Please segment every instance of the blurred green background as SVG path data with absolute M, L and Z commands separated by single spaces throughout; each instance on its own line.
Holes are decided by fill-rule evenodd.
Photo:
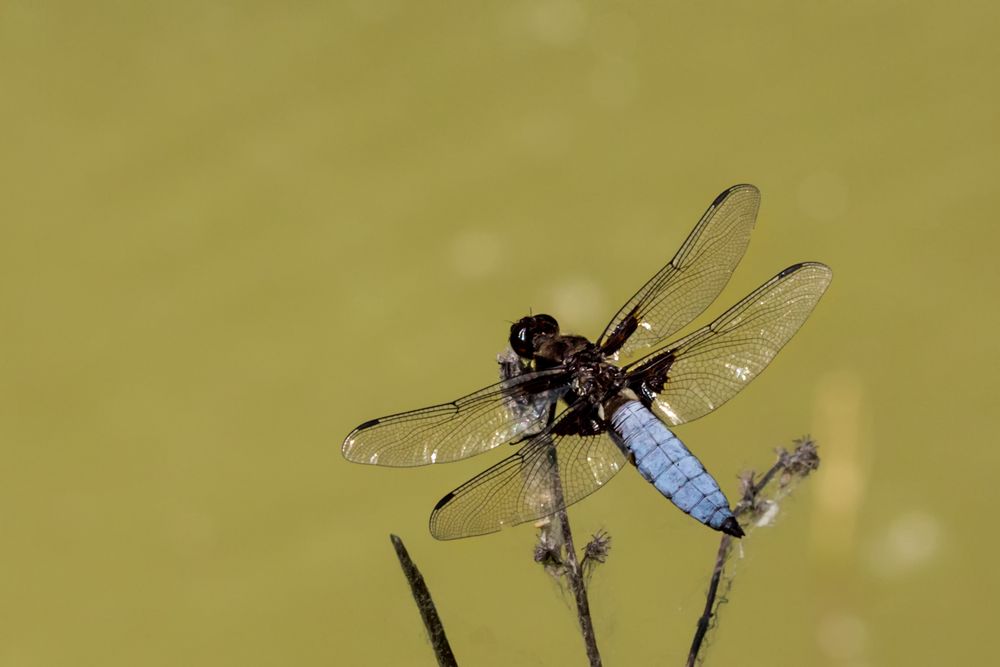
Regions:
M 601 3 L 573 0 L 461 3 L 358 0 L 333 3 L 3 3 L 0 7 L 0 454 L 0 665 L 433 665 L 434 661 L 387 537 L 399 532 L 428 578 L 460 662 L 467 665 L 584 664 L 571 603 L 532 561 L 532 527 L 446 544 L 430 539 L 425 520 L 439 496 L 503 456 L 498 452 L 436 469 L 392 470 L 350 465 L 338 452 L 346 432 L 365 419 L 456 397 L 493 381 L 509 322 L 531 310 L 556 314 L 565 329 L 595 336 L 622 302 L 671 256 L 713 196 L 732 183 L 755 182 L 765 197 L 749 252 L 711 316 L 793 261 L 822 260 L 835 268 L 834 284 L 807 325 L 759 380 L 717 413 L 677 431 L 733 496 L 739 470 L 769 466 L 773 449 L 808 431 L 820 444 L 824 465 L 784 506 L 778 526 L 750 536 L 707 665 L 957 665 L 993 654 L 997 476 L 997 229 L 999 10 L 995 3 Z M 687 652 L 718 537 L 684 516 L 630 470 L 570 512 L 580 537 L 604 527 L 614 536 L 610 561 L 594 576 L 591 601 L 606 665 L 680 664 Z

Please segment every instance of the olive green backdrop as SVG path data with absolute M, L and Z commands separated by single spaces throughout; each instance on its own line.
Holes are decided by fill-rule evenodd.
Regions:
M 784 507 L 777 526 L 750 536 L 707 665 L 972 665 L 994 652 L 997 446 L 997 208 L 1000 11 L 994 3 L 586 2 L 574 0 L 428 3 L 359 0 L 348 3 L 80 3 L 4 2 L 0 18 L 0 665 L 433 665 L 432 655 L 387 538 L 390 530 L 403 536 L 429 581 L 462 665 L 571 665 L 585 662 L 571 603 L 532 561 L 532 527 L 448 544 L 429 538 L 426 517 L 440 495 L 501 457 L 499 452 L 435 469 L 392 470 L 350 465 L 338 453 L 343 436 L 363 419 L 456 397 L 493 381 L 509 322 L 530 311 L 554 313 L 566 329 L 594 336 L 625 299 L 670 257 L 714 195 L 733 183 L 755 182 L 765 197 L 749 251 L 712 315 L 793 261 L 822 260 L 835 268 L 834 284 L 811 319 L 765 374 L 725 408 L 677 431 L 733 495 L 739 470 L 769 465 L 772 449 L 808 432 L 820 442 L 824 466 Z M 684 517 L 630 469 L 570 513 L 581 536 L 604 527 L 614 536 L 612 557 L 593 579 L 591 603 L 606 665 L 681 664 L 700 608 L 718 536 Z

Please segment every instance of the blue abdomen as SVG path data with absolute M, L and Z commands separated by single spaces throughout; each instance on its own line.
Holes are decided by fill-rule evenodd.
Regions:
M 628 401 L 614 412 L 611 418 L 613 437 L 633 458 L 640 473 L 677 507 L 708 526 L 739 537 L 742 533 L 716 480 L 707 472 L 702 464 L 685 446 L 657 417 L 638 401 Z

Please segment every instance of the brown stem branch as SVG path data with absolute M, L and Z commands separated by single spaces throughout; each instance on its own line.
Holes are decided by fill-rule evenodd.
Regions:
M 398 536 L 391 534 L 390 538 L 408 583 L 426 629 L 437 660 L 440 667 L 457 667 L 458 665 L 446 636 L 444 628 L 432 599 L 428 588 L 421 573 L 409 555 L 402 541 Z
M 552 484 L 555 503 L 560 508 L 556 514 L 559 522 L 566 555 L 565 561 L 566 567 L 565 572 L 575 599 L 581 631 L 585 644 L 587 656 L 591 667 L 600 667 L 602 663 L 596 640 L 582 568 L 577 558 L 572 533 L 564 499 L 558 466 L 557 454 L 554 446 L 550 445 L 548 454 L 551 467 Z
M 779 487 L 775 494 L 775 499 L 781 496 L 789 489 L 793 482 L 800 480 L 818 467 L 819 461 L 815 443 L 808 437 L 796 442 L 796 449 L 790 453 L 783 449 L 779 450 L 777 461 L 755 482 L 753 472 L 743 476 L 743 495 L 732 512 L 737 518 L 756 514 L 760 507 L 761 495 L 770 484 L 777 478 Z M 716 613 L 719 600 L 718 590 L 723 579 L 725 565 L 732 550 L 732 538 L 728 535 L 722 535 L 717 553 L 707 594 L 704 610 L 697 622 L 696 629 L 686 663 L 686 667 L 694 667 L 706 636 L 711 626 L 711 622 Z
M 721 581 L 724 565 L 727 560 L 732 538 L 728 535 L 722 535 L 707 595 L 706 604 L 703 612 L 697 623 L 696 630 L 686 663 L 686 667 L 694 667 L 702 643 L 710 627 L 712 617 L 719 585 Z

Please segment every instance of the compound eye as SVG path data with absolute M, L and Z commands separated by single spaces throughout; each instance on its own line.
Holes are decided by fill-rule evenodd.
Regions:
M 527 359 L 531 359 L 534 353 L 533 340 L 532 342 L 533 334 L 529 327 L 520 323 L 512 326 L 509 340 L 512 350 L 521 357 Z
M 535 316 L 534 315 L 536 329 L 539 333 L 552 334 L 557 334 L 559 330 L 559 326 L 557 320 L 553 317 L 547 314 L 540 314 Z

